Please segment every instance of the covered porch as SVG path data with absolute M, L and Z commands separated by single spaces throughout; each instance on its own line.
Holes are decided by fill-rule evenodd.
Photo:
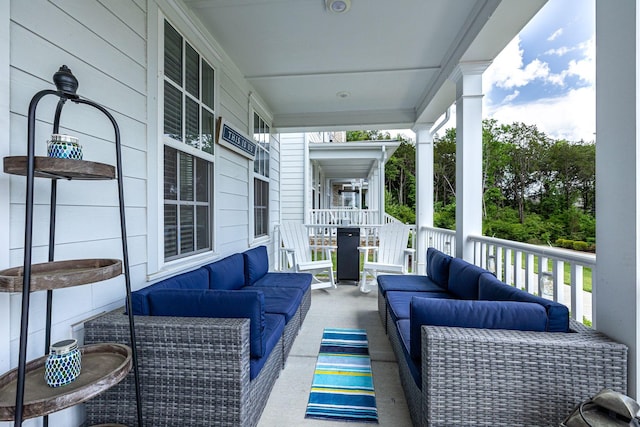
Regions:
M 378 157 L 358 174 L 330 143 L 306 152 L 296 144 L 299 133 L 368 129 L 413 129 L 416 134 L 417 198 L 415 233 L 415 273 L 425 274 L 427 248 L 433 247 L 487 269 L 507 283 L 567 304 L 575 321 L 590 321 L 594 328 L 629 347 L 628 394 L 637 399 L 640 394 L 640 155 L 640 89 L 640 6 L 634 0 L 596 1 L 597 94 L 596 99 L 597 257 L 482 237 L 482 75 L 493 59 L 547 2 L 543 0 L 405 1 L 392 5 L 379 0 L 344 2 L 344 14 L 331 11 L 333 1 L 209 0 L 134 0 L 130 2 L 39 0 L 32 2 L 0 1 L 0 133 L 2 157 L 25 154 L 27 102 L 35 92 L 51 85 L 50 75 L 65 62 L 81 80 L 79 91 L 112 111 L 122 129 L 125 187 L 133 290 L 253 247 L 268 246 L 272 270 L 278 270 L 278 224 L 290 219 L 321 227 L 340 221 L 378 226 L 388 221 L 384 214 L 384 159 L 389 146 L 375 146 Z M 117 214 L 118 202 L 99 188 L 83 185 L 61 192 L 65 237 L 52 243 L 62 258 L 121 257 L 119 231 L 107 221 Z M 355 286 L 335 292 L 319 291 L 311 313 L 323 322 L 370 328 L 381 375 L 380 410 L 401 426 L 407 419 L 396 379 L 387 376 L 394 368 L 377 319 L 370 325 L 375 294 L 360 295 Z M 457 108 L 457 204 L 455 232 L 433 228 L 433 131 L 451 104 Z M 53 338 L 82 337 L 82 322 L 123 305 L 124 279 L 115 279 L 61 292 L 53 316 Z M 25 209 L 24 181 L 0 175 L 0 269 L 22 265 Z M 316 331 L 325 323 L 312 323 L 299 335 L 288 370 L 273 391 L 285 400 L 269 402 L 261 422 L 264 426 L 279 425 L 279 416 L 294 390 L 286 383 L 316 355 Z M 0 372 L 17 367 L 22 299 L 18 293 L 1 293 L 0 298 Z M 81 112 L 63 124 L 63 131 L 83 136 L 86 158 L 112 164 L 110 130 L 97 116 Z M 220 117 L 254 140 L 260 151 L 255 160 L 213 143 Z M 34 293 L 29 334 L 28 359 L 41 356 L 45 335 L 45 296 Z M 335 208 L 322 199 L 334 184 L 341 186 L 343 202 L 359 209 L 337 210 L 339 218 L 328 221 L 321 210 Z M 48 188 L 39 186 L 34 224 L 48 223 Z M 51 416 L 52 425 L 81 425 L 83 413 L 76 408 Z M 171 68 L 195 63 L 201 85 L 194 91 L 186 70 L 175 80 Z M 47 242 L 42 231 L 34 244 L 34 263 L 47 260 Z M 178 188 L 186 194 L 197 188 L 206 181 L 205 198 L 185 202 L 176 195 Z M 175 172 L 184 158 L 207 173 L 186 175 Z M 51 118 L 43 113 L 36 123 L 40 137 L 50 132 Z M 587 302 L 582 291 L 585 270 L 590 269 L 593 289 Z M 394 25 L 372 31 L 372 24 L 383 17 Z M 332 301 L 345 295 L 340 304 L 354 301 L 355 313 Z M 207 212 L 197 224 L 191 212 Z M 286 178 L 290 164 L 295 166 L 293 178 Z M 39 155 L 45 151 L 44 138 L 40 138 Z M 171 214 L 184 211 L 182 223 Z M 38 419 L 25 425 L 43 425 Z

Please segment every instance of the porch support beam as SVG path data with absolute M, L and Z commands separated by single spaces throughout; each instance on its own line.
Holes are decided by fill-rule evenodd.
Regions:
M 469 235 L 482 235 L 482 96 L 482 74 L 491 62 L 465 62 L 458 65 L 450 78 L 456 85 L 456 252 L 456 256 L 473 263 L 473 246 L 467 243 Z
M 619 0 L 613 8 L 610 1 L 596 0 L 596 171 L 596 217 L 597 260 L 593 296 L 594 327 L 629 347 L 628 395 L 637 399 L 640 394 L 640 182 L 640 4 L 634 0 Z
M 426 274 L 426 252 L 428 245 L 426 227 L 433 227 L 433 162 L 434 158 L 433 149 L 433 136 L 430 131 L 434 123 L 425 123 L 423 124 L 417 124 L 414 128 L 416 135 L 416 182 L 417 186 L 416 209 L 416 231 L 417 233 L 416 256 L 414 263 L 417 269 L 417 274 L 423 275 Z

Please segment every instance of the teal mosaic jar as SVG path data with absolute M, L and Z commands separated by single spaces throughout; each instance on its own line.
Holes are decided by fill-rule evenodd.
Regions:
M 78 138 L 69 135 L 59 134 L 52 134 L 51 139 L 48 144 L 48 155 L 49 157 L 66 159 L 81 160 L 83 156 L 82 153 L 82 147 L 78 142 Z
M 50 346 L 50 353 L 45 363 L 45 381 L 51 387 L 59 387 L 70 383 L 76 379 L 79 375 L 81 370 L 81 355 L 77 344 L 77 340 L 73 339 L 68 339 L 56 343 Z

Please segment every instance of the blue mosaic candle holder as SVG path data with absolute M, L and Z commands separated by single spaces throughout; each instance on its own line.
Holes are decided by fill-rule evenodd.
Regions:
M 48 144 L 48 157 L 58 158 L 78 160 L 82 160 L 82 147 L 78 142 L 78 138 L 69 135 L 59 134 L 52 134 L 51 139 Z
M 68 339 L 56 343 L 50 346 L 50 353 L 45 363 L 45 381 L 51 387 L 58 387 L 63 386 L 72 382 L 79 376 L 81 369 L 81 355 L 77 344 L 77 340 L 73 339 Z

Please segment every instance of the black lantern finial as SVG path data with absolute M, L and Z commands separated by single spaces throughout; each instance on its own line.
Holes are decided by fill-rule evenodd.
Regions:
M 75 95 L 78 87 L 78 82 L 77 78 L 73 75 L 71 71 L 66 65 L 62 65 L 59 69 L 53 76 L 53 80 L 58 90 L 65 93 Z

